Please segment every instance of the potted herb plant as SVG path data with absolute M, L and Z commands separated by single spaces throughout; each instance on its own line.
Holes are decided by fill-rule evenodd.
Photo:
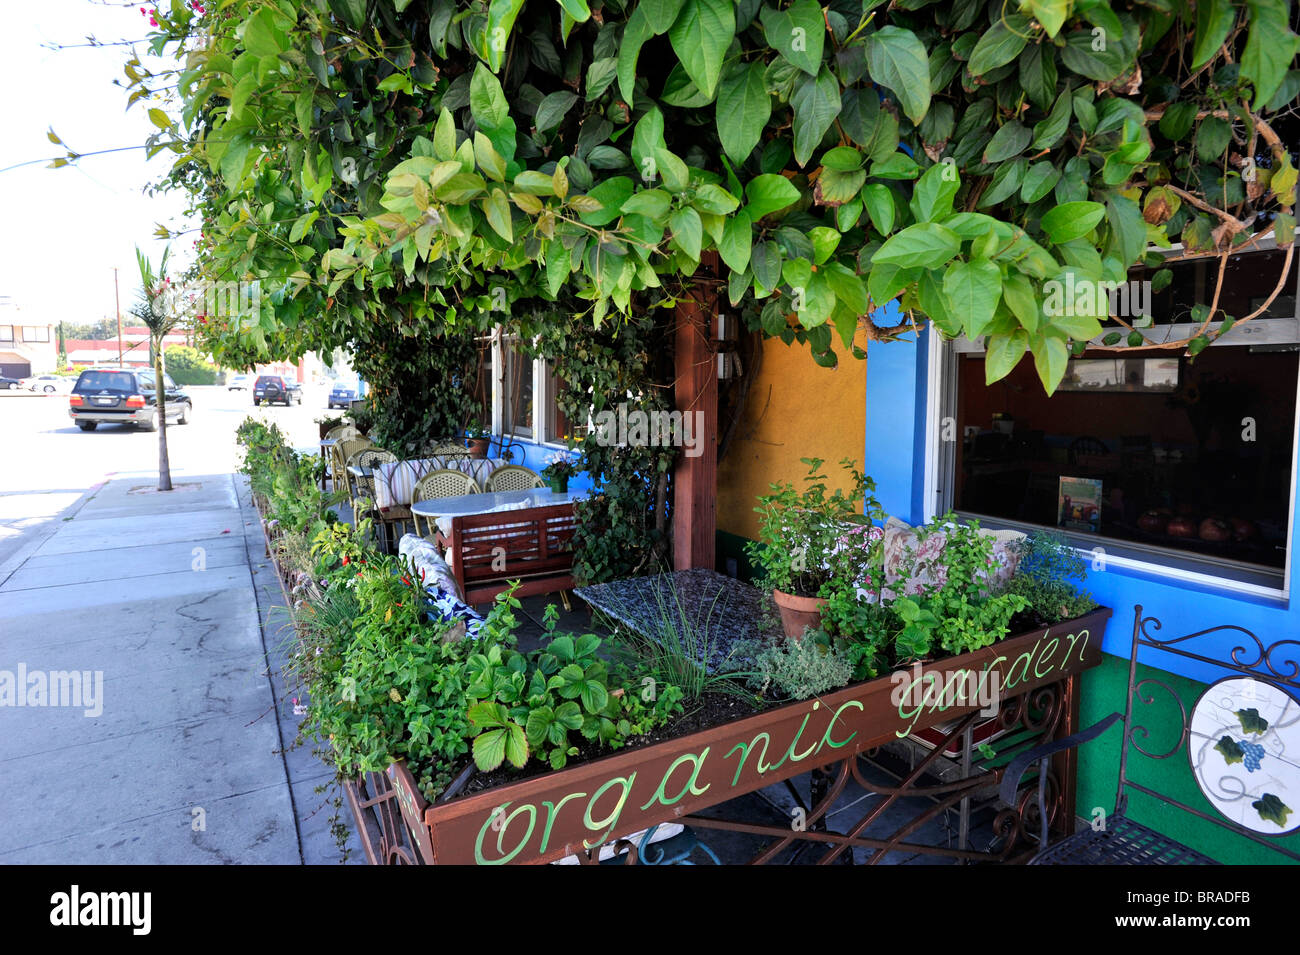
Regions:
M 541 474 L 546 479 L 551 490 L 556 493 L 565 493 L 568 489 L 568 481 L 578 470 L 576 463 L 565 454 L 557 452 L 550 457 L 547 464 L 542 470 Z
M 771 588 L 787 637 L 799 638 L 807 627 L 818 628 L 828 589 L 837 576 L 833 556 L 843 548 L 843 539 L 852 526 L 870 523 L 870 519 L 884 513 L 870 493 L 875 485 L 847 459 L 843 463 L 850 477 L 850 490 L 827 491 L 826 475 L 820 473 L 823 459 L 803 458 L 809 469 L 803 492 L 787 482 L 771 485 L 772 494 L 760 496 L 755 510 L 760 516 L 760 540 L 747 545 L 747 555 L 761 571 L 762 584 Z
M 342 416 L 328 416 L 316 419 L 319 427 L 320 440 L 324 440 L 332 429 L 343 424 L 344 420 Z
M 472 424 L 466 427 L 465 432 L 466 444 L 470 451 L 470 458 L 483 459 L 487 458 L 490 444 L 491 434 L 490 430 L 480 425 Z

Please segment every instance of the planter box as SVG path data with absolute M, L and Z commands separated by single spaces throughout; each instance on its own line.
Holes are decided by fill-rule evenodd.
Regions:
M 426 863 L 491 865 L 548 862 L 607 843 L 623 835 L 687 815 L 788 778 L 842 761 L 856 754 L 980 709 L 976 689 L 998 687 L 1003 701 L 1069 678 L 1100 663 L 1102 638 L 1111 610 L 1102 607 L 1084 617 L 1006 639 L 989 647 L 844 688 L 823 698 L 794 702 L 706 730 L 431 805 L 422 798 L 404 766 L 391 766 L 387 774 L 415 849 Z M 947 694 L 928 687 L 950 687 Z

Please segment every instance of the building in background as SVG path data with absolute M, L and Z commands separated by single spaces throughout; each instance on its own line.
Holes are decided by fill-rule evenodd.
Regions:
M 15 378 L 23 378 L 54 371 L 58 362 L 57 338 L 55 323 L 25 311 L 6 296 L 0 296 L 0 375 Z

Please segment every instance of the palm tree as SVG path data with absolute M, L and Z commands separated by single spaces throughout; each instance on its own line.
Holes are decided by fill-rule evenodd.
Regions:
M 140 297 L 132 312 L 150 331 L 150 348 L 154 369 L 154 380 L 159 448 L 159 491 L 171 491 L 173 487 L 171 479 L 167 440 L 166 395 L 164 372 L 163 342 L 166 335 L 182 321 L 183 313 L 179 306 L 179 288 L 173 290 L 170 279 L 165 276 L 170 249 L 165 249 L 156 273 L 152 264 L 137 247 L 136 252 L 142 286 Z

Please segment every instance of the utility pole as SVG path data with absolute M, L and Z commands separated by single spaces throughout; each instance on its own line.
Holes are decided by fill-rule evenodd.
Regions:
M 119 358 L 119 368 L 123 363 L 122 331 L 118 282 L 118 267 L 113 267 L 114 274 L 115 294 L 115 309 L 117 325 L 118 350 Z

